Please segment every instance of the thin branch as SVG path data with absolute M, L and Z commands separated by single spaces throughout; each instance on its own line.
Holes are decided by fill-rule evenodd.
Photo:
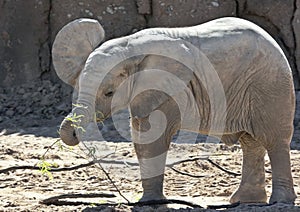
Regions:
M 185 205 L 189 206 L 193 208 L 203 208 L 202 206 L 195 204 L 194 203 L 182 200 L 171 199 L 155 200 L 148 201 L 136 202 L 130 203 L 132 202 L 122 203 L 96 203 L 76 201 L 77 202 L 69 201 L 63 201 L 60 199 L 73 198 L 85 198 L 106 197 L 114 197 L 114 195 L 108 194 L 64 194 L 66 195 L 61 195 L 53 197 L 40 201 L 41 204 L 50 205 L 59 205 L 57 206 L 66 205 L 70 205 L 74 206 L 79 205 L 90 205 L 92 204 L 96 206 L 116 206 L 120 205 L 135 206 L 157 205 L 168 204 L 178 204 Z
M 167 204 L 180 204 L 189 206 L 195 208 L 203 208 L 203 207 L 197 204 L 192 203 L 187 201 L 182 200 L 170 199 L 166 199 L 162 200 L 157 200 L 145 201 L 132 203 L 128 206 L 137 206 L 150 205 Z
M 176 165 L 186 162 L 191 162 L 201 160 L 206 160 L 208 159 L 207 155 L 206 157 L 198 157 L 186 159 L 177 161 L 170 164 L 166 164 L 167 167 L 174 167 L 172 166 Z
M 81 168 L 87 167 L 92 165 L 96 163 L 92 161 L 84 164 L 82 164 L 68 167 L 56 168 L 52 168 L 48 171 L 54 172 L 67 171 L 75 170 Z M 36 166 L 33 166 L 25 165 L 23 166 L 14 166 L 3 169 L 0 170 L 0 174 L 2 173 L 6 173 L 10 171 L 13 171 L 21 169 L 37 170 L 41 170 L 41 168 Z
M 13 171 L 21 169 L 37 170 L 40 170 L 40 168 L 35 166 L 23 165 L 25 166 L 14 166 L 3 169 L 0 170 L 0 174 L 2 173 L 6 173 L 10 171 Z
M 83 194 L 79 194 L 75 193 L 76 194 L 65 194 L 52 197 L 45 199 L 41 201 L 40 202 L 40 203 L 48 205 L 58 202 L 60 199 L 73 198 L 112 198 L 117 197 L 113 194 L 99 193 Z
M 213 210 L 221 209 L 225 209 L 234 208 L 240 205 L 240 202 L 236 202 L 238 203 L 229 204 L 219 205 L 209 205 L 208 204 L 207 209 L 215 209 Z
M 49 146 L 47 148 L 43 155 L 41 157 L 42 160 L 44 160 L 45 156 L 50 149 L 61 140 L 59 139 L 58 139 Z M 35 166 L 36 166 L 38 162 L 34 165 Z
M 92 158 L 95 164 L 96 163 L 97 163 L 99 168 L 101 169 L 106 176 L 107 178 L 119 194 L 121 197 L 129 203 L 131 202 L 122 194 L 122 193 L 116 185 L 110 176 L 108 172 L 106 172 L 106 171 L 99 161 L 91 151 L 90 153 L 90 148 L 83 142 L 82 141 L 83 146 L 87 149 L 85 150 L 89 150 L 89 153 L 86 155 Z M 84 150 L 81 151 L 85 152 Z M 116 152 L 116 149 L 115 150 Z M 91 153 L 93 154 L 90 154 Z
M 178 170 L 173 167 L 170 167 L 172 170 L 180 174 L 195 178 L 198 178 L 209 177 L 209 175 L 193 175 L 189 173 Z
M 211 159 L 207 158 L 206 160 L 211 163 L 211 164 L 215 166 L 221 170 L 227 173 L 228 174 L 235 176 L 241 176 L 241 174 L 240 173 L 236 173 L 228 170 L 222 167 L 218 164 L 212 161 Z
M 129 203 L 131 202 L 122 194 L 122 193 L 111 178 L 110 176 L 103 167 L 100 163 L 101 162 L 97 162 L 98 165 L 103 172 L 106 176 L 113 186 L 117 191 L 121 197 Z

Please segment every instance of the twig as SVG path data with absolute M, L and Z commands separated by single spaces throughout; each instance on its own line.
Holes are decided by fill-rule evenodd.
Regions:
M 100 169 L 101 170 L 102 170 L 105 175 L 110 182 L 122 198 L 128 202 L 129 204 L 130 202 L 122 193 L 116 185 L 110 176 L 108 172 L 106 172 L 106 171 L 101 164 L 99 160 L 98 161 L 94 154 L 91 150 L 93 150 L 95 151 L 94 147 L 93 149 L 91 149 L 85 144 L 85 143 L 86 142 L 82 142 L 83 146 L 90 152 L 87 155 L 87 156 L 92 158 L 95 164 L 96 163 L 97 163 Z M 81 151 L 85 152 L 84 150 Z
M 206 160 L 210 163 L 228 174 L 236 176 L 241 176 L 241 174 L 240 173 L 236 173 L 225 169 L 218 164 L 214 162 L 208 157 L 197 157 L 195 158 L 187 159 L 174 162 L 174 163 L 166 165 L 166 166 L 170 168 L 174 171 L 181 174 L 192 177 L 197 178 L 207 177 L 205 175 L 201 175 L 199 176 L 190 174 L 190 173 L 180 171 L 172 167 L 175 165 L 180 164 L 184 162 L 191 162 L 201 160 Z
M 42 160 L 44 160 L 45 156 L 50 149 L 57 143 L 61 140 L 59 139 L 58 139 L 49 146 L 47 148 L 43 155 L 41 157 Z M 36 166 L 38 162 L 34 165 L 35 166 Z
M 3 169 L 0 170 L 0 174 L 3 173 L 7 173 L 7 172 L 16 170 L 21 169 L 37 170 L 40 170 L 40 168 L 35 166 L 23 165 L 25 166 L 14 166 Z
M 185 172 L 183 172 L 174 168 L 175 167 L 170 167 L 172 170 L 180 174 L 185 175 L 191 177 L 198 178 L 209 177 L 209 175 L 193 175 L 189 173 Z
M 185 205 L 195 208 L 203 208 L 203 207 L 197 204 L 192 203 L 187 201 L 182 200 L 170 199 L 165 199 L 163 200 L 155 200 L 147 201 L 137 202 L 129 204 L 129 206 L 139 206 L 152 205 L 169 204 L 178 204 Z
M 154 205 L 171 204 L 178 204 L 185 205 L 189 206 L 193 208 L 204 208 L 201 206 L 187 201 L 181 200 L 171 199 L 155 200 L 138 202 L 116 203 L 95 203 L 87 202 L 75 201 L 77 202 L 69 201 L 63 201 L 60 199 L 73 198 L 86 198 L 105 197 L 109 197 L 107 198 L 116 197 L 112 194 L 64 194 L 66 195 L 61 195 L 53 197 L 48 198 L 39 202 L 42 204 L 49 205 L 60 205 L 58 206 L 65 205 L 70 205 L 74 206 L 79 205 L 90 205 L 92 204 L 96 206 L 115 206 L 119 205 L 136 206 Z
M 45 199 L 41 201 L 40 202 L 40 203 L 48 205 L 58 202 L 59 202 L 60 199 L 73 198 L 100 198 L 98 197 L 105 198 L 112 198 L 117 197 L 113 194 L 99 193 L 83 194 L 79 194 L 75 193 L 76 194 L 65 194 L 52 197 Z
M 221 170 L 227 173 L 228 174 L 235 176 L 241 176 L 241 174 L 240 173 L 236 173 L 228 170 L 222 167 L 218 164 L 212 161 L 211 159 L 207 158 L 206 160 L 211 163 L 211 164 L 215 166 Z
M 209 158 L 207 157 L 194 157 L 196 158 L 191 158 L 177 161 L 170 164 L 165 165 L 168 167 L 174 167 L 172 166 L 176 165 L 186 162 L 191 162 L 201 160 L 206 160 Z
M 238 203 L 229 204 L 219 205 L 209 205 L 208 204 L 207 209 L 216 209 L 214 210 L 219 209 L 227 208 L 225 209 L 234 208 L 240 205 L 240 202 L 236 202 Z
M 112 183 L 113 186 L 117 191 L 121 197 L 129 203 L 131 202 L 122 194 L 122 193 L 118 188 L 114 182 L 111 178 L 110 176 L 103 167 L 100 163 L 101 162 L 96 161 L 98 165 L 103 172 L 111 183 Z
M 50 171 L 53 172 L 68 171 L 75 170 L 81 168 L 87 167 L 92 165 L 96 163 L 92 161 L 91 162 L 83 164 L 68 167 L 56 168 L 51 168 Z M 6 173 L 10 171 L 13 171 L 21 169 L 38 170 L 40 170 L 40 167 L 34 166 L 25 165 L 23 166 L 16 166 L 10 167 L 0 170 L 0 174 L 2 173 Z

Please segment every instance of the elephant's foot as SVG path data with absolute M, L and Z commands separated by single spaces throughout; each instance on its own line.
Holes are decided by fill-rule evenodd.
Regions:
M 275 203 L 281 203 L 294 204 L 294 202 L 297 196 L 296 196 L 293 188 L 283 187 L 273 188 L 272 194 L 269 201 L 270 204 Z
M 140 202 L 146 202 L 156 200 L 162 200 L 167 198 L 161 193 L 159 194 L 153 193 L 144 193 L 142 197 L 139 201 Z M 151 211 L 167 211 L 167 204 L 153 204 L 149 205 L 152 209 Z M 139 208 L 143 206 L 135 206 L 136 211 L 142 211 L 145 209 Z
M 267 201 L 267 195 L 264 187 L 258 186 L 256 187 L 252 185 L 247 185 L 243 184 L 245 185 L 240 185 L 240 186 L 231 197 L 230 199 L 230 203 L 234 203 L 238 202 L 243 203 L 266 203 Z
M 157 200 L 162 200 L 167 198 L 161 193 L 159 194 L 153 193 L 144 193 L 142 197 L 139 201 L 140 202 L 148 201 Z
M 140 201 L 146 201 L 155 200 L 166 199 L 164 195 L 163 194 L 163 180 L 164 176 L 162 175 L 158 175 L 160 176 L 152 177 L 153 178 L 142 179 L 143 193 L 143 195 Z

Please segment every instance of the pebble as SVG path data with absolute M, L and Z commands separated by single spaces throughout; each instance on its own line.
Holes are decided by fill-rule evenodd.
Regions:
M 24 88 L 20 88 L 22 89 L 19 89 L 17 93 L 20 94 L 24 94 L 25 93 L 25 89 Z
M 214 1 L 210 3 L 215 7 L 219 7 L 219 3 Z
M 107 7 L 106 10 L 106 12 L 110 14 L 114 14 L 114 12 L 112 8 L 111 7 Z
M 5 115 L 10 117 L 14 115 L 16 113 L 14 111 L 10 109 L 11 110 L 7 110 L 5 113 Z

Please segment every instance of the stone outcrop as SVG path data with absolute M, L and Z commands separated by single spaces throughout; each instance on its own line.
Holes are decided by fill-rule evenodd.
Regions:
M 81 17 L 95 18 L 100 21 L 106 32 L 106 39 L 122 36 L 132 33 L 144 28 L 162 26 L 174 27 L 179 26 L 188 26 L 202 23 L 217 18 L 227 16 L 235 16 L 250 20 L 261 26 L 273 36 L 281 46 L 288 58 L 292 68 L 296 87 L 300 90 L 300 9 L 300 0 L 176 0 L 79 0 L 66 0 L 62 1 L 56 0 L 0 0 L 0 87 L 8 87 L 36 80 L 45 79 L 60 82 L 55 73 L 51 64 L 51 46 L 56 34 L 61 27 L 72 20 Z
M 6 87 L 38 79 L 40 79 L 42 74 L 50 70 L 50 53 L 49 32 L 48 28 L 49 24 L 49 17 L 48 17 L 50 6 L 51 6 L 49 1 L 35 1 L 31 0 L 27 1 L 15 0 L 11 1 L 7 0 L 0 0 L 0 87 Z

